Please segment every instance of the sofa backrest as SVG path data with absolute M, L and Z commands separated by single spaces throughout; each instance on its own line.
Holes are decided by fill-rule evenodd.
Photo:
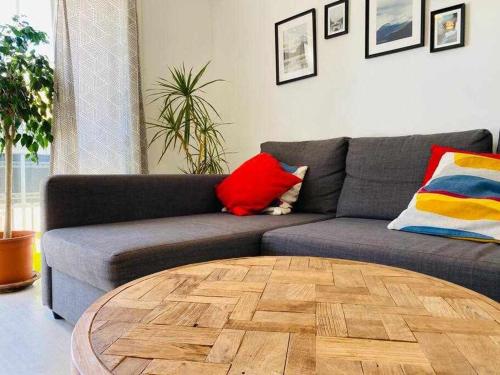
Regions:
M 337 205 L 345 176 L 345 161 L 348 145 L 348 138 L 338 138 L 326 140 L 297 142 L 266 142 L 261 145 L 261 151 L 269 153 L 275 157 L 280 161 L 290 165 L 309 167 L 300 192 L 299 198 L 295 206 L 295 210 L 299 212 L 324 213 L 336 213 Z
M 492 152 L 492 134 L 487 130 L 473 130 L 452 133 L 395 137 L 359 138 L 350 140 L 346 163 L 346 177 L 338 204 L 337 217 L 354 217 L 393 220 L 406 208 L 415 192 L 420 189 L 430 154 L 430 147 L 434 144 L 478 152 Z
M 220 212 L 222 206 L 215 196 L 214 187 L 224 179 L 225 175 L 186 175 L 77 175 L 62 175 L 50 177 L 44 184 L 42 190 L 42 226 L 44 231 L 60 228 L 98 224 L 150 219 L 175 216 Z

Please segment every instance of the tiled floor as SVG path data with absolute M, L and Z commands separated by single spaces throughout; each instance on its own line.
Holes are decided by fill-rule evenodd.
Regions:
M 41 305 L 41 292 L 40 281 L 37 281 L 35 286 L 20 292 L 8 294 L 0 294 L 0 375 L 7 375 L 40 375 L 65 375 L 70 373 L 70 340 L 73 327 L 69 324 L 62 320 L 54 320 L 50 310 Z

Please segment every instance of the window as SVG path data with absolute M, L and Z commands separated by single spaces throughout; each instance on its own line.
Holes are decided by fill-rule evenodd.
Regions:
M 49 175 L 49 162 L 50 154 L 49 150 L 41 150 L 39 154 L 39 165 L 25 159 L 24 151 L 18 148 L 14 150 L 14 186 L 13 190 L 14 212 L 13 228 L 40 231 L 40 183 Z M 52 26 L 53 22 L 52 13 L 52 0 L 1 0 L 0 24 L 9 23 L 15 15 L 25 15 L 27 20 L 34 28 L 46 32 L 49 38 L 49 44 L 39 46 L 38 51 L 46 55 L 53 61 L 54 40 Z M 5 193 L 5 158 L 1 154 L 0 161 L 0 227 L 3 229 Z
M 37 164 L 25 159 L 23 152 L 19 151 L 14 153 L 14 184 L 13 188 L 14 220 L 13 225 L 14 229 L 22 229 L 40 231 L 40 187 L 43 179 L 47 177 L 49 173 L 49 155 L 47 152 L 39 154 L 39 163 Z M 5 168 L 5 158 L 2 154 L 0 157 L 0 183 L 2 187 L 0 198 L 1 203 L 4 204 L 5 200 L 5 178 L 4 174 Z M 4 217 L 2 206 L 2 220 Z

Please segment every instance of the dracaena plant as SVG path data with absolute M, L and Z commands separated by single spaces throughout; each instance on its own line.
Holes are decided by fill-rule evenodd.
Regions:
M 26 157 L 34 162 L 38 162 L 38 151 L 43 148 L 47 148 L 52 139 L 51 129 L 52 119 L 53 71 L 50 66 L 48 58 L 38 53 L 35 48 L 39 44 L 47 42 L 47 35 L 34 29 L 23 18 L 14 17 L 11 24 L 0 25 L 0 153 L 5 154 L 5 220 L 3 238 L 7 239 L 12 237 L 12 212 L 13 148 L 22 146 L 26 149 Z
M 149 128 L 154 130 L 150 143 L 161 142 L 162 146 L 159 162 L 163 159 L 168 150 L 177 150 L 185 155 L 186 167 L 179 168 L 182 172 L 193 174 L 215 174 L 222 173 L 227 169 L 226 154 L 224 146 L 224 138 L 220 130 L 223 125 L 220 115 L 211 103 L 206 99 L 204 89 L 222 80 L 218 79 L 205 82 L 201 82 L 209 64 L 209 62 L 198 71 L 188 70 L 183 66 L 170 68 L 170 78 L 159 78 L 155 87 L 149 91 L 153 102 L 160 102 L 159 114 L 155 122 L 148 122 Z

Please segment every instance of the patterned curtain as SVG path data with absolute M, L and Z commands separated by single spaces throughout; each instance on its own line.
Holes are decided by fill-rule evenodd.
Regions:
M 147 173 L 146 138 L 141 94 L 138 47 L 138 34 L 136 0 L 57 0 L 55 50 L 55 67 L 56 97 L 54 107 L 54 141 L 52 145 L 51 170 L 53 174 L 104 174 L 127 173 Z

